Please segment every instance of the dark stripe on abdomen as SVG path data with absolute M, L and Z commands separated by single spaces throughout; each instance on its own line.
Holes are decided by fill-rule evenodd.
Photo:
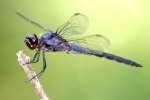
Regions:
M 125 58 L 120 57 L 115 55 L 103 52 L 104 53 L 96 54 L 92 54 L 98 57 L 102 57 L 112 60 L 116 61 L 120 63 L 122 63 L 133 66 L 138 67 L 142 67 L 142 65 L 135 62 L 127 59 Z

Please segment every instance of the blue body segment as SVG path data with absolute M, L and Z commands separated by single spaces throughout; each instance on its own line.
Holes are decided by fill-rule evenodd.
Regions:
M 143 66 L 135 62 L 122 57 L 117 56 L 109 53 L 104 52 L 102 53 L 92 54 L 98 57 L 103 57 L 108 59 L 111 60 L 117 61 L 117 62 L 126 64 L 137 67 L 141 67 Z
M 55 33 L 49 32 L 45 34 L 39 39 L 41 40 L 42 50 L 47 51 L 63 51 L 68 50 L 69 46 L 68 47 L 68 43 L 66 43 L 66 41 L 58 35 Z
M 41 39 L 46 40 L 48 40 L 52 38 L 52 32 L 48 32 L 44 34 L 43 34 L 41 38 Z
M 82 47 L 74 43 L 70 43 L 70 47 L 72 52 L 80 53 L 84 54 L 88 54 L 90 51 L 90 49 Z
M 49 33 L 45 33 L 41 38 L 42 42 L 47 44 L 48 45 L 56 45 L 60 43 L 62 41 L 59 41 L 56 37 L 55 39 L 54 33 L 48 32 Z
M 101 57 L 111 60 L 117 61 L 117 62 L 126 64 L 137 67 L 141 67 L 143 66 L 131 60 L 129 60 L 125 58 L 114 55 L 109 53 L 103 52 L 98 52 L 91 50 L 90 49 L 81 47 L 75 44 L 70 44 L 72 51 L 83 54 L 92 55 L 96 56 L 97 57 Z

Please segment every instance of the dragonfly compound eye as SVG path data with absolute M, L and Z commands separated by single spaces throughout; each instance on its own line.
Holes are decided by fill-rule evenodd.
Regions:
M 34 49 L 37 47 L 38 43 L 38 39 L 36 35 L 34 34 L 32 34 L 26 37 L 24 43 L 25 41 L 26 46 L 33 50 Z

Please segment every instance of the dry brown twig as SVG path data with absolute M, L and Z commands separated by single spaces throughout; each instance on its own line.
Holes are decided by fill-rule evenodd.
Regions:
M 23 53 L 23 51 L 20 51 L 17 53 L 16 54 L 18 58 L 18 61 L 21 66 L 26 74 L 29 80 L 34 76 L 37 74 L 33 71 L 32 66 L 31 64 L 25 64 L 30 61 L 30 58 Z M 40 99 L 41 100 L 50 100 L 44 91 L 44 89 L 43 89 L 41 84 L 40 83 L 40 82 L 37 77 L 33 79 L 32 78 L 31 83 L 32 85 Z

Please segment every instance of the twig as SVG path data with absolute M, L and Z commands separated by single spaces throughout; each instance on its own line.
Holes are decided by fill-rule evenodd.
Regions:
M 37 74 L 33 71 L 32 66 L 31 64 L 25 64 L 30 61 L 30 58 L 23 53 L 23 51 L 19 51 L 16 55 L 17 55 L 19 63 L 23 69 L 27 76 L 29 80 L 34 76 Z M 44 91 L 41 84 L 40 83 L 40 82 L 37 77 L 33 79 L 32 78 L 31 83 L 32 85 L 40 99 L 41 100 L 50 100 Z

